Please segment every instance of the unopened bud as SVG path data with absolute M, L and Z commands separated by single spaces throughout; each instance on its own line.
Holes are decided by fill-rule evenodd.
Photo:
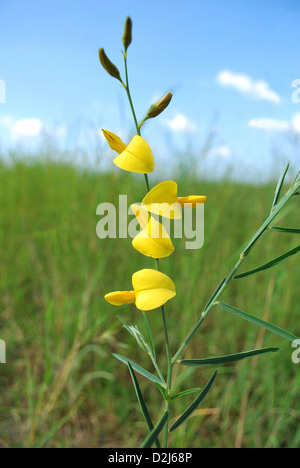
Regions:
M 132 21 L 130 17 L 127 17 L 125 23 L 124 31 L 122 40 L 126 53 L 127 48 L 128 48 L 132 41 Z
M 109 59 L 105 53 L 104 49 L 100 47 L 99 52 L 99 58 L 102 65 L 105 70 L 113 77 L 121 81 L 121 79 L 120 74 L 118 69 Z
M 157 116 L 163 112 L 166 109 L 170 102 L 173 96 L 171 92 L 169 91 L 167 94 L 156 103 L 151 106 L 148 111 L 146 117 L 149 118 L 153 118 Z

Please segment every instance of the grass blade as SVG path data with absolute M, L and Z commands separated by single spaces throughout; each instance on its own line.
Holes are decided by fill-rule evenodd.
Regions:
M 239 361 L 255 356 L 268 353 L 280 351 L 280 348 L 263 348 L 255 350 L 227 355 L 219 357 L 206 358 L 202 359 L 185 359 L 178 362 L 181 364 L 187 366 L 202 366 L 213 365 L 226 364 Z
M 149 380 L 160 386 L 164 388 L 165 387 L 161 380 L 140 366 L 131 360 L 119 354 L 113 354 L 114 357 L 122 362 L 127 365 L 130 363 L 133 369 L 140 374 Z
M 295 248 L 289 251 L 278 257 L 267 263 L 256 268 L 234 276 L 235 279 L 238 279 L 249 276 L 268 269 L 280 263 L 290 257 L 296 254 L 300 251 L 300 245 Z
M 281 192 L 286 176 L 289 169 L 290 163 L 288 163 L 281 177 L 279 178 L 275 193 L 271 212 L 273 209 L 277 204 L 279 200 Z
M 280 232 L 285 233 L 300 234 L 300 229 L 292 228 L 280 227 L 276 226 L 272 226 L 270 229 Z
M 199 395 L 189 407 L 177 420 L 170 428 L 170 432 L 174 431 L 177 428 L 194 412 L 203 401 L 209 392 L 215 381 L 217 375 L 217 371 L 212 376 L 209 381 L 205 387 L 201 392 Z
M 218 302 L 217 305 L 239 317 L 268 330 L 275 334 L 276 334 L 292 342 L 298 338 L 290 333 L 270 323 L 256 317 L 240 310 L 234 307 L 229 305 L 222 302 Z
M 128 366 L 131 376 L 135 390 L 138 401 L 142 412 L 150 432 L 151 433 L 154 427 L 149 413 L 145 402 L 138 382 L 133 369 L 130 363 L 131 362 L 128 362 Z M 157 448 L 160 448 L 160 444 L 158 440 L 159 439 L 155 439 L 155 444 Z
M 43 448 L 52 437 L 70 420 L 72 416 L 76 413 L 77 409 L 76 407 L 73 407 L 68 413 L 67 415 L 57 422 L 55 422 L 48 432 L 35 444 L 34 443 L 34 448 L 39 449 L 39 448 Z
M 199 392 L 201 389 L 197 387 L 198 388 L 194 388 L 186 390 L 185 390 L 176 394 L 172 396 L 171 395 L 171 400 L 177 399 L 178 398 L 192 393 Z
M 146 439 L 145 439 L 140 448 L 151 448 L 153 444 L 157 438 L 164 427 L 168 419 L 168 411 L 166 411 L 158 423 L 151 432 Z
M 154 358 L 155 360 L 156 356 L 155 348 L 151 332 L 147 316 L 145 312 L 143 312 L 143 316 L 146 329 L 147 335 L 149 342 L 149 344 Z

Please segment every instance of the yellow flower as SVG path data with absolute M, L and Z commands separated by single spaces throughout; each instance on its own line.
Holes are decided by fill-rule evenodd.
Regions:
M 106 130 L 102 130 L 105 137 L 110 147 L 119 154 L 113 161 L 115 165 L 124 170 L 130 172 L 147 174 L 153 172 L 155 165 L 153 154 L 147 142 L 139 135 L 135 135 L 128 145 L 126 146 L 120 138 L 113 133 Z
M 148 212 L 172 219 L 182 219 L 181 208 L 186 204 L 190 204 L 194 209 L 199 204 L 203 203 L 207 200 L 207 196 L 196 196 L 178 197 L 177 194 L 178 187 L 174 181 L 165 181 L 157 185 L 151 190 L 148 193 L 145 197 L 142 202 L 147 208 Z
M 167 257 L 172 254 L 175 249 L 169 236 L 164 226 L 152 217 L 151 217 L 146 208 L 140 205 L 131 205 L 131 208 L 137 218 L 142 229 L 142 231 L 133 239 L 132 244 L 134 248 L 144 255 L 157 259 Z
M 110 293 L 105 296 L 106 301 L 113 305 L 119 306 L 125 304 L 134 303 L 139 310 L 146 311 L 152 310 L 158 308 L 174 297 L 176 294 L 175 286 L 172 280 L 166 275 L 158 271 L 150 269 L 144 269 L 135 273 L 132 278 L 133 291 L 118 291 Z

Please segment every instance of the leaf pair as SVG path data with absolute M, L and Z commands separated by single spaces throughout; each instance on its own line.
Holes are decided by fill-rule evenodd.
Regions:
M 188 419 L 191 415 L 198 407 L 203 401 L 209 392 L 213 385 L 217 375 L 216 371 L 212 376 L 209 381 L 205 387 L 194 401 L 180 417 L 176 421 L 170 428 L 169 431 L 172 432 Z M 150 448 L 157 439 L 158 436 L 164 427 L 168 420 L 168 411 L 166 411 L 156 426 L 152 430 L 141 446 L 141 448 Z
M 158 437 L 168 420 L 168 413 L 167 410 L 154 428 L 154 426 L 141 391 L 138 381 L 135 374 L 134 370 L 142 375 L 157 385 L 161 388 L 163 387 L 162 382 L 152 374 L 144 369 L 140 366 L 132 361 L 118 354 L 114 354 L 115 357 L 128 366 L 140 407 L 146 422 L 150 433 L 143 443 L 141 448 L 151 447 L 155 443 L 158 449 L 160 446 Z M 171 427 L 169 430 L 171 432 L 181 425 L 197 408 L 204 400 L 211 388 L 217 376 L 217 372 L 215 372 L 205 387 L 194 401 L 182 415 L 177 420 Z M 199 390 L 200 389 L 190 389 L 173 396 L 174 399 L 192 392 Z

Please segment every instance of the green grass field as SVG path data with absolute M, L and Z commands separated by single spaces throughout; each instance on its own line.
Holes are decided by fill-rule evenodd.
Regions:
M 131 287 L 131 274 L 144 267 L 153 268 L 153 261 L 142 256 L 132 248 L 130 239 L 98 239 L 96 235 L 96 208 L 99 203 L 117 201 L 119 193 L 128 194 L 129 202 L 140 201 L 145 193 L 144 180 L 124 173 L 99 174 L 76 169 L 69 164 L 33 161 L 29 163 L 15 161 L 8 166 L 0 162 L 0 231 L 1 243 L 0 278 L 0 339 L 6 340 L 7 364 L 0 365 L 1 398 L 0 407 L 0 447 L 136 447 L 142 442 L 147 432 L 136 399 L 127 367 L 111 356 L 116 352 L 128 356 L 153 372 L 151 363 L 121 325 L 117 313 L 128 323 L 143 326 L 141 314 L 132 307 L 113 308 L 102 297 L 108 292 Z M 172 447 L 248 447 L 300 447 L 300 365 L 292 364 L 292 344 L 215 307 L 187 348 L 184 356 L 192 358 L 226 354 L 267 346 L 280 346 L 282 352 L 251 359 L 234 365 L 220 366 L 216 384 L 204 403 L 191 419 L 170 436 Z M 200 250 L 185 250 L 183 240 L 175 240 L 176 252 L 161 263 L 162 271 L 171 276 L 177 286 L 177 297 L 165 306 L 172 350 L 176 351 L 218 283 L 233 267 L 241 250 L 267 216 L 273 199 L 274 185 L 262 186 L 241 185 L 231 182 L 213 183 L 194 180 L 187 174 L 177 179 L 182 195 L 197 193 L 205 194 L 210 198 L 205 207 L 205 246 Z M 295 256 L 271 270 L 231 283 L 222 300 L 290 331 L 300 337 L 299 304 L 299 257 Z M 294 235 L 267 232 L 250 255 L 244 268 L 248 269 L 269 260 L 300 243 Z M 182 372 L 177 366 L 175 372 L 180 373 L 178 390 L 205 385 L 213 370 L 206 368 Z M 159 391 L 140 376 L 139 380 L 154 421 L 160 416 L 161 398 Z M 148 313 L 160 363 L 166 362 L 160 311 Z M 299 202 L 298 197 L 288 206 L 293 207 L 279 223 L 299 228 Z M 171 419 L 182 413 L 195 397 L 190 394 L 175 401 Z

